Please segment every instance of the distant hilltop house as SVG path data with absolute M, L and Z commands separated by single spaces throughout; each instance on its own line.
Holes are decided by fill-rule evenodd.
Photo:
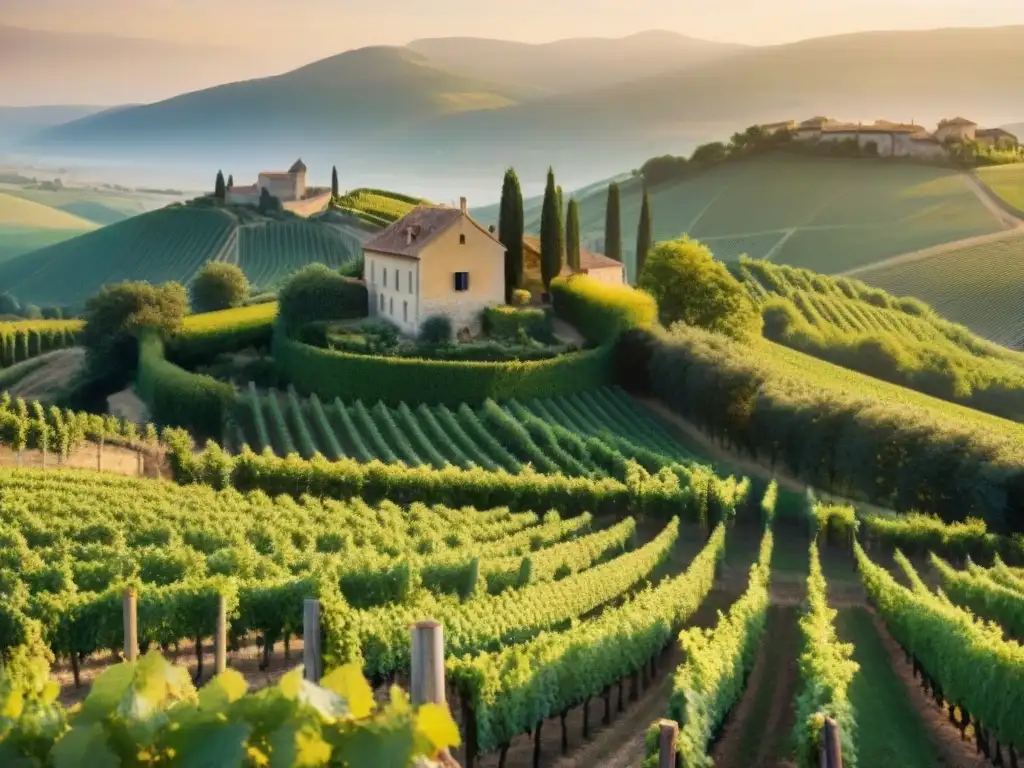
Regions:
M 469 216 L 466 198 L 461 198 L 460 208 L 421 205 L 364 243 L 364 276 L 368 289 L 370 314 L 391 321 L 405 333 L 416 334 L 424 320 L 434 315 L 448 315 L 456 332 L 466 330 L 475 335 L 481 331 L 481 311 L 487 307 L 504 304 L 505 298 L 505 248 L 492 233 Z
M 284 208 L 300 215 L 309 215 L 323 210 L 330 198 L 329 191 L 307 187 L 306 179 L 307 167 L 300 158 L 286 171 L 264 171 L 259 173 L 256 184 L 240 187 L 235 185 L 226 191 L 226 203 L 236 205 L 258 206 L 264 191 L 281 202 Z
M 974 141 L 996 146 L 1018 147 L 1017 137 L 1001 129 L 979 129 L 976 123 L 961 117 L 942 120 L 934 132 L 930 132 L 923 126 L 912 123 L 899 123 L 886 120 L 877 120 L 872 124 L 842 122 L 823 116 L 815 116 L 799 123 L 788 121 L 761 125 L 765 134 L 788 130 L 796 141 L 835 142 L 855 141 L 862 149 L 874 144 L 879 155 L 885 157 L 943 158 L 949 155 L 944 144 L 949 141 Z
M 626 284 L 625 265 L 605 255 L 592 252 L 581 247 L 580 252 L 580 268 L 577 273 L 586 275 L 602 283 L 618 285 Z M 540 242 L 539 238 L 527 236 L 523 238 L 524 254 L 524 272 L 540 274 Z M 574 273 L 569 265 L 565 264 L 562 269 L 561 276 L 567 276 Z

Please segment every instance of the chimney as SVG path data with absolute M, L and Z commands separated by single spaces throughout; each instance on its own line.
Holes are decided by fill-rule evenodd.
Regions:
M 406 227 L 406 245 L 408 246 L 412 244 L 413 240 L 413 231 L 412 227 Z
M 467 215 L 467 198 L 463 196 L 464 197 L 460 197 L 460 207 L 462 215 Z

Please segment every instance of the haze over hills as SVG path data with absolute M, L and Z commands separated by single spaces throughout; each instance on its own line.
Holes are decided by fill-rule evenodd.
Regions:
M 414 40 L 407 46 L 441 67 L 478 76 L 494 82 L 528 87 L 550 94 L 594 89 L 611 84 L 625 82 L 722 59 L 748 48 L 737 44 L 707 41 L 661 30 L 653 30 L 619 38 L 574 38 L 539 44 L 480 38 L 437 38 Z
M 81 104 L 116 104 L 148 102 L 239 78 L 271 74 L 275 67 L 264 62 L 258 52 L 103 34 L 78 34 L 0 25 L 0 105 Z
M 16 144 L 46 128 L 77 120 L 108 108 L 100 106 L 78 105 L 54 105 L 34 107 L 12 107 L 0 106 L 0 149 Z

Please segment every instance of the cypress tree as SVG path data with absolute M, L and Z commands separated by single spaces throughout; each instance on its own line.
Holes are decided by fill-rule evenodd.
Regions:
M 643 190 L 642 203 L 638 227 L 634 282 L 638 284 L 641 276 L 647 255 L 652 246 L 652 223 L 649 193 L 645 183 Z
M 338 175 L 336 165 L 332 169 L 332 178 L 331 182 L 332 198 L 336 200 L 339 196 L 339 186 Z
M 566 210 L 564 204 L 563 191 L 561 185 L 557 185 L 557 199 L 558 207 L 560 215 L 564 215 Z
M 562 227 L 561 214 L 558 204 L 558 195 L 555 183 L 553 170 L 549 169 L 542 210 L 540 239 L 541 251 L 540 257 L 541 275 L 545 290 L 549 289 L 551 281 L 560 273 L 563 264 L 564 246 L 564 231 Z
M 522 285 L 524 270 L 524 254 L 523 247 L 524 225 L 523 199 L 519 181 L 514 168 L 508 168 L 505 174 L 500 204 L 498 240 L 506 247 L 505 266 L 505 283 L 506 301 L 511 300 L 511 292 Z
M 214 197 L 221 200 L 225 199 L 226 195 L 226 191 L 225 180 L 222 171 L 218 171 L 215 182 L 215 186 Z
M 574 273 L 580 271 L 580 234 L 577 203 L 575 199 L 571 198 L 568 205 L 568 209 L 566 227 L 566 261 Z
M 226 186 L 227 190 L 231 190 L 233 188 L 234 184 L 233 175 L 229 175 L 227 180 L 227 184 Z
M 608 188 L 605 231 L 605 255 L 622 263 L 621 221 L 620 206 L 620 191 L 617 182 L 612 182 Z

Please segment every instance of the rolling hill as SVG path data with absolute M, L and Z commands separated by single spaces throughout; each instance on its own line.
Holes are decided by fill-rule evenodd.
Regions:
M 655 240 L 675 239 L 685 233 L 706 243 L 720 260 L 735 260 L 742 254 L 828 273 L 840 272 L 900 254 L 955 240 L 1000 231 L 1002 223 L 986 208 L 955 170 L 882 161 L 808 158 L 779 154 L 752 160 L 727 163 L 690 178 L 657 186 L 651 190 Z M 606 184 L 602 183 L 577 193 L 582 241 L 589 247 L 603 252 Z M 642 183 L 637 176 L 621 182 L 623 249 L 628 271 L 632 274 Z M 532 199 L 525 204 L 527 232 L 539 233 L 540 210 Z
M 54 106 L 20 107 L 0 106 L 0 147 L 10 147 L 46 128 L 76 120 L 105 110 L 107 107 L 93 106 L 55 105 Z
M 67 212 L 0 191 L 0 262 L 28 252 L 54 244 L 94 230 L 98 225 L 94 222 Z
M 265 290 L 297 268 L 314 261 L 339 266 L 358 252 L 358 241 L 352 232 L 331 225 L 286 215 L 270 219 L 253 212 L 189 205 L 178 205 L 143 214 L 0 264 L 0 285 L 24 303 L 79 307 L 105 284 L 125 280 L 145 280 L 155 283 L 173 280 L 188 284 L 200 268 L 212 259 L 239 264 L 256 287 Z
M 995 166 L 978 169 L 978 175 L 982 182 L 995 194 L 1007 204 L 1018 211 L 1024 211 L 1024 163 Z
M 548 94 L 588 90 L 647 77 L 721 59 L 745 50 L 746 46 L 708 41 L 660 30 L 653 30 L 619 38 L 576 38 L 536 44 L 490 39 L 462 37 L 421 39 L 410 42 L 407 47 L 425 56 L 439 67 L 457 72 L 472 72 L 477 76 L 496 83 L 529 88 Z

